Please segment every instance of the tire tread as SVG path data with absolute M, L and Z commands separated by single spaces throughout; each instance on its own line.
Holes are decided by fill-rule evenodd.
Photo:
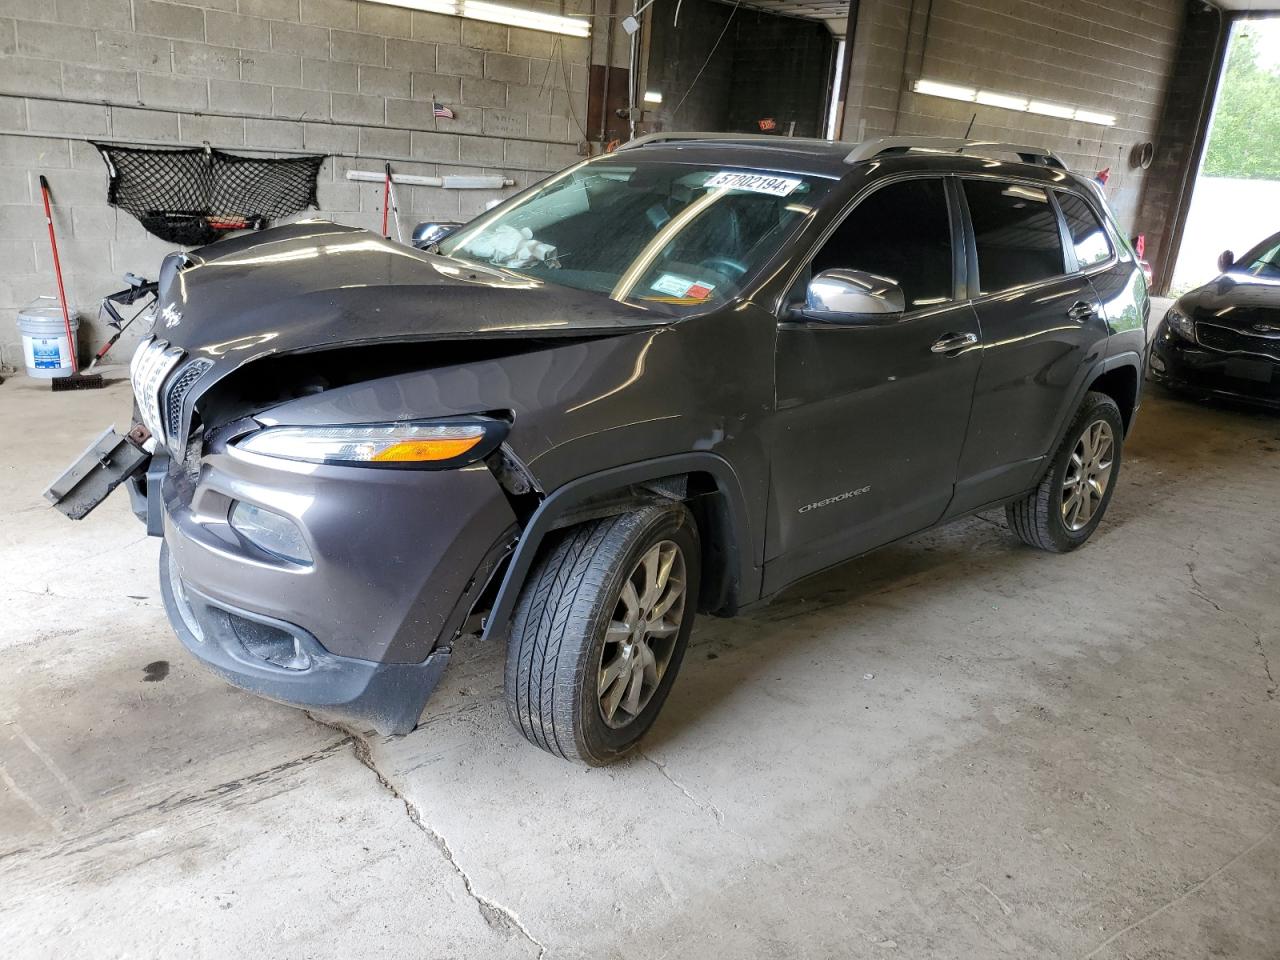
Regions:
M 1051 462 L 1049 468 L 1035 488 L 1022 498 L 1006 504 L 1006 520 L 1011 531 L 1028 545 L 1045 551 L 1059 553 L 1067 552 L 1082 544 L 1088 537 L 1078 540 L 1065 539 L 1056 535 L 1051 522 L 1058 516 L 1054 498 L 1058 465 L 1062 458 L 1070 455 L 1079 437 L 1083 423 L 1094 417 L 1100 408 L 1110 408 L 1117 423 L 1122 423 L 1118 407 L 1109 395 L 1091 390 L 1085 396 Z M 1117 479 L 1123 438 L 1122 432 L 1117 432 L 1115 437 L 1116 449 L 1116 475 L 1112 478 L 1107 501 Z M 1106 507 L 1105 503 L 1100 509 L 1099 520 Z
M 512 721 L 529 741 L 557 757 L 603 763 L 612 757 L 594 755 L 581 733 L 575 709 L 586 669 L 580 658 L 583 641 L 592 634 L 592 623 L 597 623 L 615 567 L 639 531 L 673 509 L 672 505 L 656 505 L 625 514 L 580 524 L 563 530 L 535 566 L 514 612 L 506 669 L 507 704 Z M 690 522 L 686 508 L 676 505 Z

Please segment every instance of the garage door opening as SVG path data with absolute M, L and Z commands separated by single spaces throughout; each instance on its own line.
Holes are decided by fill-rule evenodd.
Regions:
M 1205 283 L 1217 273 L 1216 259 L 1227 248 L 1239 254 L 1280 229 L 1280 108 L 1280 15 L 1266 18 L 1237 20 L 1232 28 L 1201 167 L 1198 172 L 1171 285 L 1173 296 Z
M 828 100 L 837 47 L 830 24 L 823 19 L 826 1 L 802 5 L 776 0 L 725 3 L 714 0 L 686 0 L 678 6 L 656 4 L 649 14 L 640 57 L 637 133 L 668 131 L 709 131 L 803 137 L 823 137 L 828 127 Z

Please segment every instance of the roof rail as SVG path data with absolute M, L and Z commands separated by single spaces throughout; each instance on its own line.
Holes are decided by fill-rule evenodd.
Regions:
M 1007 142 L 968 140 L 960 138 L 908 136 L 873 139 L 857 144 L 845 158 L 846 163 L 856 163 L 887 154 L 920 151 L 942 153 L 973 154 L 983 156 L 995 154 L 1016 155 L 1021 162 L 1067 170 L 1066 164 L 1055 154 L 1045 147 L 1016 144 Z
M 656 132 L 642 135 L 619 145 L 614 152 L 618 152 L 639 147 L 645 145 L 665 142 L 684 141 L 751 142 L 760 141 L 769 141 L 777 143 L 834 143 L 832 141 L 815 138 L 791 138 L 773 134 L 706 132 L 677 132 Z

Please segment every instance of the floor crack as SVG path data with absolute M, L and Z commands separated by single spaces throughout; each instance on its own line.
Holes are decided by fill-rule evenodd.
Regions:
M 1206 593 L 1195 572 L 1195 564 L 1188 561 L 1186 565 L 1192 584 L 1192 593 L 1200 599 L 1212 606 L 1215 610 L 1228 616 L 1253 635 L 1255 648 L 1262 662 L 1267 681 L 1267 700 L 1275 701 L 1280 687 L 1272 672 L 1269 658 L 1264 647 L 1261 631 L 1251 625 L 1238 615 L 1226 610 Z
M 458 863 L 446 839 L 423 819 L 421 812 L 381 770 L 374 759 L 371 746 L 365 734 L 340 722 L 321 718 L 308 711 L 304 711 L 311 720 L 344 736 L 345 740 L 351 743 L 354 757 L 374 775 L 379 785 L 402 804 L 409 821 L 427 837 L 461 880 L 467 893 L 475 903 L 486 923 L 492 928 L 508 934 L 517 933 L 538 949 L 538 960 L 547 954 L 547 947 L 533 935 L 512 910 L 478 892 L 468 874 Z
M 1275 700 L 1278 688 L 1280 688 L 1272 672 L 1270 662 L 1262 641 L 1262 635 L 1260 631 L 1255 631 L 1255 646 L 1259 655 L 1262 660 L 1265 673 L 1269 682 L 1267 693 L 1269 700 Z
M 719 825 L 724 826 L 724 816 L 722 811 L 714 804 L 709 801 L 703 801 L 696 797 L 681 783 L 671 776 L 667 769 L 666 765 L 656 760 L 641 750 L 637 750 L 637 754 L 658 769 L 662 776 L 674 786 L 692 803 L 697 807 L 710 813 Z
M 1138 919 L 1112 934 L 1080 959 L 1090 960 L 1119 938 L 1139 927 L 1196 894 L 1218 876 L 1271 840 L 1280 828 L 1274 826 L 1263 837 L 1192 885 L 1175 898 L 1150 911 Z
M 1200 599 L 1207 603 L 1219 612 L 1225 612 L 1218 603 L 1208 596 L 1196 575 L 1194 562 L 1187 562 L 1186 567 L 1192 583 L 1192 593 Z

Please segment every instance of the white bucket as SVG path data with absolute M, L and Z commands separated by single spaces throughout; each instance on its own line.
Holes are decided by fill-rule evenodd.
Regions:
M 70 316 L 72 339 L 69 345 L 61 309 L 57 297 L 41 296 L 18 312 L 17 325 L 20 333 L 27 375 L 38 378 L 51 378 L 69 375 L 72 371 L 71 352 L 74 348 L 80 320 L 73 312 Z

